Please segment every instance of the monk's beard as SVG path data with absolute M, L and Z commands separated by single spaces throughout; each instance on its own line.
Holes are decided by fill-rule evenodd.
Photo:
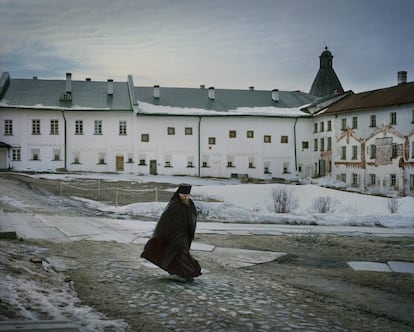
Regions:
M 187 205 L 189 205 L 189 199 L 188 198 L 186 199 L 181 199 L 181 203 L 182 202 Z

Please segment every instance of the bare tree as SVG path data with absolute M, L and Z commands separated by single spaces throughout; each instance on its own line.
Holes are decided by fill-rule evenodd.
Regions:
M 275 211 L 277 213 L 288 213 L 297 208 L 298 207 L 298 203 L 297 199 L 293 197 L 292 192 L 284 188 L 280 189 L 274 189 L 273 192 L 273 199 Z
M 400 202 L 399 202 L 398 198 L 394 197 L 390 198 L 389 198 L 387 203 L 388 205 L 388 209 L 392 214 L 397 213 L 400 206 Z
M 335 212 L 336 209 L 339 204 L 339 201 L 328 196 L 319 196 L 313 200 L 312 206 L 312 210 L 316 212 L 323 213 L 330 213 Z

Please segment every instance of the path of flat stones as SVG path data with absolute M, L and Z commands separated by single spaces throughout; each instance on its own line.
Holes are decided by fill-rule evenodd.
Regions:
M 228 248 L 209 251 L 208 245 L 204 245 L 205 251 L 198 251 L 196 255 L 202 258 L 204 274 L 193 283 L 189 284 L 175 281 L 163 271 L 144 260 L 139 258 L 139 253 L 121 260 L 109 257 L 101 257 L 102 251 L 83 253 L 74 261 L 49 251 L 47 259 L 56 270 L 70 274 L 70 269 L 80 270 L 83 274 L 74 283 L 76 288 L 87 287 L 94 288 L 81 299 L 113 318 L 123 318 L 127 321 L 140 322 L 139 331 L 334 331 L 391 331 L 389 322 L 377 317 L 371 317 L 358 312 L 357 319 L 352 311 L 334 303 L 329 305 L 313 295 L 299 289 L 290 288 L 283 281 L 271 280 L 269 276 L 259 274 L 248 267 L 261 262 L 256 259 L 265 257 L 265 261 L 270 261 L 268 252 L 256 253 L 250 250 L 250 255 L 254 255 L 254 263 L 250 262 L 247 252 L 233 251 Z M 18 235 L 26 238 L 45 239 L 67 244 L 82 240 L 109 241 L 120 241 L 143 246 L 154 225 L 150 223 L 135 223 L 124 221 L 107 220 L 100 218 L 76 218 L 14 214 L 4 214 L 2 220 L 13 226 Z M 267 233 L 273 230 L 256 230 L 261 225 L 255 225 L 255 232 Z M 218 225 L 202 225 L 212 227 L 216 233 Z M 280 232 L 280 227 L 272 231 Z M 210 228 L 205 232 L 213 232 Z
M 119 307 L 123 308 L 122 316 L 128 321 L 128 317 L 138 317 L 143 323 L 142 330 L 146 330 L 146 322 L 160 331 L 318 331 L 389 331 L 380 319 L 365 321 L 355 320 L 352 312 L 344 312 L 344 308 L 333 305 L 331 310 L 326 311 L 326 304 L 322 305 L 310 297 L 304 303 L 304 297 L 295 290 L 280 283 L 262 277 L 255 272 L 244 268 L 223 270 L 213 272 L 204 270 L 204 274 L 192 283 L 184 283 L 179 281 L 142 259 L 131 261 L 118 261 L 108 260 L 97 269 L 97 282 L 105 284 L 108 289 L 116 289 L 116 299 L 122 301 L 122 305 L 113 303 L 104 310 L 116 314 Z M 111 291 L 107 294 L 111 303 Z

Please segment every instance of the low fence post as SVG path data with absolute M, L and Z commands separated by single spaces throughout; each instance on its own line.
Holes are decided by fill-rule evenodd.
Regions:
M 118 188 L 116 188 L 115 197 L 115 206 L 118 207 Z
M 158 202 L 158 189 L 159 188 L 155 187 L 155 201 Z
M 98 178 L 97 183 L 97 195 L 96 199 L 99 200 L 100 194 L 100 181 Z
M 63 183 L 61 180 L 60 185 L 60 196 L 62 196 L 63 192 Z

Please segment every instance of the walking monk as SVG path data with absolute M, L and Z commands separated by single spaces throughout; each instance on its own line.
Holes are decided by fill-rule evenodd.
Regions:
M 152 237 L 147 243 L 141 256 L 173 275 L 175 275 L 187 282 L 192 282 L 193 278 L 201 275 L 201 268 L 197 260 L 192 257 L 189 251 L 194 237 L 196 226 L 197 212 L 194 203 L 189 197 L 191 190 L 191 185 L 185 184 L 181 184 L 170 200 L 158 221 Z

